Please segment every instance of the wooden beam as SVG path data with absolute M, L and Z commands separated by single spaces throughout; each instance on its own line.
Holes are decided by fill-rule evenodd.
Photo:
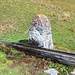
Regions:
M 3 41 L 0 41 L 0 44 L 2 42 L 2 44 L 9 45 L 15 49 L 19 51 L 23 52 L 30 55 L 34 55 L 40 57 L 47 58 L 51 58 L 55 60 L 53 61 L 58 61 L 60 63 L 67 65 L 74 65 L 75 67 L 75 51 L 74 53 L 70 52 L 67 52 L 63 50 L 59 50 L 49 49 L 44 48 L 36 47 L 32 45 L 27 45 L 15 43 L 7 42 Z

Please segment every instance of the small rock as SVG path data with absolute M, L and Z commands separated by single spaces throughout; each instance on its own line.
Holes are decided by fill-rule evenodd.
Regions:
M 71 71 L 71 75 L 75 75 L 75 68 L 72 73 Z
M 30 45 L 34 45 L 40 47 L 46 48 L 49 49 L 53 49 L 54 46 L 53 45 L 52 35 L 50 23 L 48 19 L 45 15 L 41 14 L 39 14 L 35 16 L 33 20 L 31 26 L 30 24 L 29 38 L 29 43 Z
M 58 75 L 58 71 L 56 69 L 52 68 L 51 69 L 45 70 L 44 73 L 46 73 L 50 75 Z

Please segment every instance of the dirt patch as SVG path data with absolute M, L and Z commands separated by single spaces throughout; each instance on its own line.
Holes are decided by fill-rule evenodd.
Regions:
M 13 61 L 13 64 L 12 64 L 8 67 L 13 68 L 17 66 L 22 64 L 23 63 L 28 64 L 27 68 L 28 67 L 34 67 L 37 71 L 38 69 L 38 71 L 47 69 L 48 67 L 45 60 L 41 58 L 37 58 L 33 56 L 26 56 L 23 58 L 11 60 Z
M 11 30 L 10 29 L 15 31 L 18 30 L 18 27 L 14 25 L 6 24 L 0 24 L 0 35 L 2 35 L 2 33 L 6 32 L 7 30 Z
M 73 28 L 69 29 L 73 32 L 75 32 L 75 28 Z
M 41 75 L 41 72 L 42 74 L 44 70 L 48 69 L 48 65 L 44 59 L 33 57 L 35 56 L 29 56 L 27 55 L 23 58 L 11 60 L 13 61 L 13 65 L 12 63 L 9 67 L 11 69 L 13 69 L 18 66 L 19 68 L 19 72 L 20 74 L 29 75 Z

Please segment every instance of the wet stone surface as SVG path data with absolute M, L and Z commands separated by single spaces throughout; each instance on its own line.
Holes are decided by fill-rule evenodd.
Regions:
M 50 23 L 48 19 L 45 15 L 41 14 L 37 14 L 39 15 L 36 15 L 32 21 L 32 24 L 30 25 L 29 36 L 29 44 L 32 45 L 36 45 L 36 46 L 45 48 L 49 49 L 53 49 L 53 44 L 52 35 Z

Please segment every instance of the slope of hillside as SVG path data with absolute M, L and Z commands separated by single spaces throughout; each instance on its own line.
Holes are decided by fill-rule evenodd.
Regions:
M 8 0 L 2 0 L 4 1 L 1 0 L 0 3 L 0 39 L 4 40 L 13 41 L 17 41 L 21 40 L 26 39 L 28 38 L 28 34 L 25 33 L 25 31 L 29 29 L 29 25 L 30 25 L 32 20 L 35 15 L 41 13 L 46 15 L 49 19 L 51 23 L 53 35 L 53 39 L 55 44 L 56 44 L 56 47 L 60 49 L 75 50 L 75 39 L 74 41 L 75 37 L 75 20 L 74 22 L 75 18 L 75 10 L 74 6 L 75 8 L 74 2 L 75 4 L 75 0 L 71 1 L 72 0 L 64 0 L 66 1 L 58 0 L 39 0 L 41 1 L 33 0 L 24 0 L 26 1 L 20 0 L 15 0 L 9 1 L 11 0 L 6 1 Z
M 75 0 L 0 0 L 0 40 L 4 40 L 8 41 L 17 42 L 20 40 L 25 40 L 27 43 L 28 37 L 28 30 L 30 25 L 32 21 L 32 20 L 36 14 L 45 14 L 48 18 L 50 21 L 52 29 L 53 36 L 53 40 L 55 45 L 55 48 L 70 51 L 74 51 L 75 53 Z M 37 71 L 37 66 L 38 68 L 42 68 L 43 67 L 40 67 L 44 65 L 46 69 L 49 68 L 56 68 L 60 73 L 60 75 L 70 75 L 70 74 L 74 68 L 73 66 L 66 66 L 61 64 L 55 63 L 49 60 L 50 61 L 45 61 L 42 59 L 37 58 L 37 60 L 35 57 L 25 56 L 25 54 L 18 52 L 12 49 L 11 48 L 12 53 L 12 57 L 14 54 L 14 57 L 12 61 L 7 59 L 6 57 L 7 55 L 2 52 L 1 51 L 7 51 L 7 49 L 3 48 L 4 49 L 0 49 L 1 50 L 0 53 L 0 75 L 31 75 L 48 75 L 44 73 L 43 74 L 43 70 L 41 71 Z M 30 62 L 30 64 L 26 64 L 29 62 Z M 23 58 L 24 57 L 26 58 Z
M 57 46 L 57 48 L 62 49 L 75 50 L 75 42 L 74 37 L 75 39 L 75 33 L 74 35 L 75 31 L 75 16 L 74 12 L 75 12 L 74 8 L 75 10 L 74 5 L 75 7 L 74 3 L 75 1 L 65 0 L 67 1 L 57 0 L 58 1 L 54 0 L 46 0 L 42 1 L 44 0 L 39 1 L 35 0 L 36 1 L 32 0 L 24 0 L 26 1 L 20 0 L 15 0 L 17 1 L 13 0 L 11 1 L 3 0 L 5 1 L 0 1 L 1 5 L 0 3 L 0 14 L 1 12 L 0 16 L 1 20 L 0 21 L 0 30 L 1 28 L 0 35 L 1 35 L 0 39 L 5 40 L 12 41 L 16 41 L 24 39 L 27 39 L 28 38 L 28 34 L 25 34 L 25 32 L 29 27 L 30 24 L 32 20 L 35 15 L 40 13 L 44 14 L 48 17 L 51 22 L 52 30 L 53 34 L 53 38 L 54 42 Z

